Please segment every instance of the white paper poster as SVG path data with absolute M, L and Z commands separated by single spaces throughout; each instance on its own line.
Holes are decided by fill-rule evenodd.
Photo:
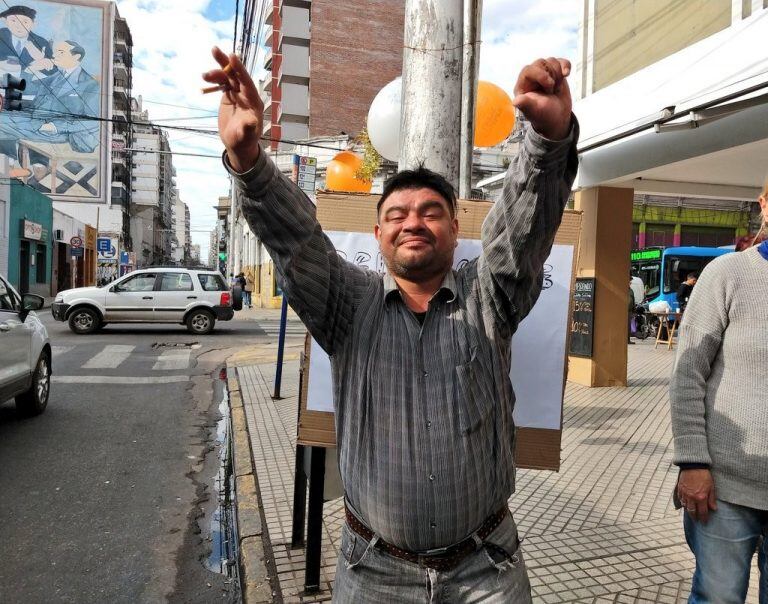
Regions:
M 565 365 L 565 350 L 573 256 L 573 245 L 555 245 L 544 267 L 544 281 L 541 295 L 531 312 L 520 325 L 512 340 L 512 367 L 510 373 L 517 400 L 514 415 L 516 424 L 521 427 L 560 429 Z M 349 261 L 382 273 L 386 270 L 375 236 L 369 234 L 330 231 L 326 233 L 340 254 Z M 333 412 L 333 395 L 330 359 L 313 339 L 310 359 L 307 410 Z M 460 240 L 454 259 L 454 267 L 458 269 L 480 254 L 480 240 Z

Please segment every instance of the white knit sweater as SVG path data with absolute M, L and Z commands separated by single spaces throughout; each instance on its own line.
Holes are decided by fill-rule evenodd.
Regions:
M 721 256 L 706 266 L 694 288 L 681 325 L 678 350 L 670 386 L 671 416 L 675 450 L 674 463 L 702 463 L 711 465 L 718 499 L 757 509 L 768 509 L 768 263 L 754 247 L 746 251 Z

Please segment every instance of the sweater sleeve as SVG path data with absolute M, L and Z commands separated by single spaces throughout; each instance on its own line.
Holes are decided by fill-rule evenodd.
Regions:
M 674 441 L 674 452 L 673 463 L 678 464 L 711 464 L 706 435 L 707 422 L 705 402 L 708 381 L 714 361 L 720 349 L 724 332 L 728 325 L 728 315 L 726 289 L 727 285 L 727 275 L 720 267 L 722 263 L 714 262 L 705 269 L 692 291 L 680 329 L 678 349 L 670 384 L 671 422 Z

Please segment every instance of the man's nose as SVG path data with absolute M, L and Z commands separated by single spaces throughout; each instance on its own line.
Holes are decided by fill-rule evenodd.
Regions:
M 403 230 L 410 231 L 416 231 L 424 229 L 424 223 L 423 219 L 419 214 L 415 212 L 410 212 L 407 216 L 403 224 Z

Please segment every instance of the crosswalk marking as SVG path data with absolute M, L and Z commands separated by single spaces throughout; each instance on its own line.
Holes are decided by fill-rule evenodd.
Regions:
M 271 336 L 279 336 L 280 320 L 272 319 L 264 319 L 258 321 L 259 327 L 267 334 Z M 288 321 L 286 325 L 286 335 L 304 335 L 307 331 L 305 326 L 301 323 L 297 321 Z
M 70 351 L 76 347 L 74 346 L 68 346 L 52 345 L 51 348 L 53 358 L 55 358 Z
M 53 383 L 68 384 L 103 384 L 126 385 L 163 384 L 170 383 L 187 382 L 190 378 L 186 375 L 146 377 L 110 376 L 92 376 L 54 375 L 50 377 Z
M 135 346 L 131 345 L 107 345 L 101 352 L 97 354 L 81 367 L 85 369 L 99 369 L 116 368 L 129 357 Z
M 155 370 L 170 370 L 185 369 L 189 367 L 191 353 L 192 349 L 180 349 L 176 350 L 172 349 L 163 352 L 154 365 L 152 369 Z

